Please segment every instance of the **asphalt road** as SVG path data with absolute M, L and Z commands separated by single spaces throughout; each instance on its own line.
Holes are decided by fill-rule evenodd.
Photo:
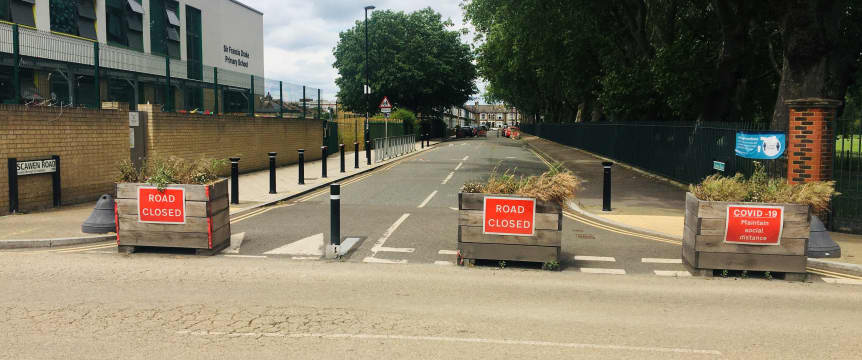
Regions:
M 456 261 L 458 191 L 465 182 L 485 178 L 493 171 L 500 173 L 508 171 L 521 175 L 535 175 L 547 170 L 547 164 L 534 153 L 511 139 L 497 138 L 492 131 L 490 137 L 468 138 L 442 144 L 432 151 L 424 152 L 343 186 L 341 198 L 342 238 L 355 237 L 361 239 L 360 247 L 347 256 L 346 261 L 355 262 L 399 264 L 431 263 L 441 265 L 454 265 Z M 679 247 L 674 240 L 624 233 L 592 223 L 571 213 L 563 220 L 563 270 L 619 274 L 656 274 L 656 269 L 664 276 L 677 276 L 685 270 L 679 262 Z M 320 237 L 329 238 L 330 201 L 327 190 L 295 200 L 232 224 L 233 234 L 244 233 L 239 255 L 279 257 L 301 260 L 315 259 Z M 542 264 L 523 263 L 506 266 L 536 268 Z

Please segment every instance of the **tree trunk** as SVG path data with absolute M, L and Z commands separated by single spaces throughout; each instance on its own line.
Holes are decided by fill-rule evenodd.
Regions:
M 783 55 L 784 61 L 778 95 L 770 127 L 775 130 L 786 130 L 788 126 L 788 109 L 784 102 L 788 100 L 804 98 L 825 98 L 843 101 L 850 81 L 850 74 L 853 64 L 852 50 L 839 48 L 836 44 L 840 40 L 843 0 L 820 0 L 816 1 L 794 0 L 787 5 L 781 24 L 781 31 L 784 44 Z
M 705 98 L 701 117 L 705 121 L 721 121 L 734 122 L 739 120 L 741 111 L 739 103 L 735 101 L 737 95 L 748 38 L 748 33 L 751 13 L 745 4 L 745 0 L 737 1 L 713 0 L 713 5 L 721 25 L 722 45 L 718 60 L 716 72 L 715 85 Z

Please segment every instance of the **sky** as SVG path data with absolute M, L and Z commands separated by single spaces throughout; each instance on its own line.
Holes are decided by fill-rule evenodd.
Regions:
M 338 73 L 332 65 L 335 61 L 333 50 L 337 44 L 340 32 L 353 27 L 356 20 L 364 20 L 364 6 L 373 5 L 378 9 L 387 9 L 408 12 L 430 7 L 455 24 L 454 29 L 463 29 L 463 13 L 460 7 L 461 0 L 253 0 L 239 0 L 264 13 L 265 77 L 320 89 L 324 100 L 334 99 L 338 89 L 335 83 Z

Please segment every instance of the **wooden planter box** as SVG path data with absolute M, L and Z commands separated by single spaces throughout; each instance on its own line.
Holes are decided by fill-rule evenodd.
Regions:
M 222 179 L 207 185 L 193 185 L 185 184 L 169 185 L 168 188 L 185 188 L 185 224 L 165 224 L 140 222 L 138 211 L 138 188 L 152 186 L 148 184 L 134 183 L 117 183 L 117 228 L 119 251 L 124 252 L 132 252 L 139 246 L 183 248 L 196 249 L 198 255 L 214 255 L 229 245 L 231 233 L 230 228 L 228 191 L 228 179 Z
M 538 262 L 546 263 L 551 262 L 559 262 L 561 249 L 562 219 L 562 210 L 559 204 L 536 200 L 535 231 L 534 236 L 493 235 L 483 233 L 483 211 L 485 196 L 504 197 L 521 197 L 512 195 L 465 193 L 459 193 L 458 249 L 460 260 L 469 261 L 478 259 Z
M 682 249 L 682 260 L 696 275 L 711 276 L 714 270 L 737 270 L 783 272 L 788 280 L 802 280 L 806 279 L 807 246 L 810 230 L 809 206 L 805 205 L 789 204 L 739 203 L 698 200 L 692 193 L 687 193 L 686 198 L 685 226 Z M 725 234 L 727 223 L 727 209 L 729 205 L 783 206 L 784 210 L 783 228 L 779 245 L 753 245 L 725 243 Z

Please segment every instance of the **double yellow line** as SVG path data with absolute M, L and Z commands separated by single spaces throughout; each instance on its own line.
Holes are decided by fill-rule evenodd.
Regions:
M 585 217 L 581 215 L 575 214 L 568 211 L 563 211 L 563 215 L 568 218 L 575 221 L 597 228 L 610 232 L 648 240 L 660 242 L 674 245 L 681 246 L 681 241 L 669 239 L 657 236 L 644 234 L 626 230 L 608 225 L 599 222 Z
M 807 267 L 808 272 L 823 276 L 834 278 L 846 279 L 857 280 L 862 280 L 862 277 L 853 275 L 845 274 L 827 270 L 816 268 L 811 267 Z
M 112 248 L 117 246 L 115 240 L 110 243 L 105 243 L 91 244 L 72 247 L 55 249 L 41 250 L 15 251 L 10 251 L 7 253 L 24 254 L 33 254 L 56 253 L 70 253 L 101 249 Z

